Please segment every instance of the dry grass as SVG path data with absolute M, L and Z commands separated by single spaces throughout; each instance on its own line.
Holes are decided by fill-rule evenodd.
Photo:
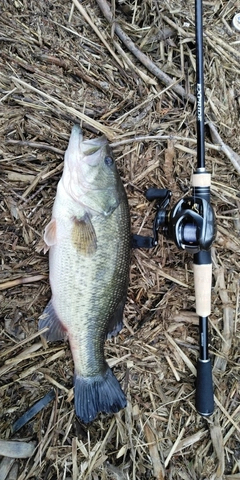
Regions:
M 72 384 L 73 366 L 68 344 L 42 345 L 37 328 L 37 320 L 49 298 L 48 257 L 36 252 L 45 225 L 49 219 L 57 183 L 61 174 L 63 156 L 73 123 L 79 121 L 89 136 L 103 131 L 114 145 L 114 153 L 129 197 L 133 232 L 150 233 L 155 208 L 145 200 L 144 191 L 148 186 L 169 187 L 173 193 L 173 203 L 188 191 L 196 156 L 195 114 L 192 99 L 195 77 L 194 42 L 194 4 L 177 0 L 118 1 L 110 3 L 118 24 L 141 52 L 146 54 L 157 68 L 170 78 L 170 86 L 165 84 L 138 60 L 119 39 L 93 0 L 81 3 L 61 0 L 15 1 L 2 0 L 0 26 L 1 57 L 0 64 L 0 169 L 0 238 L 2 259 L 0 274 L 1 330 L 0 436 L 2 440 L 21 440 L 36 446 L 29 459 L 3 457 L 0 466 L 0 479 L 76 480 L 211 479 L 240 479 L 240 370 L 239 353 L 240 331 L 239 319 L 240 229 L 239 206 L 239 116 L 240 100 L 239 37 L 231 28 L 231 20 L 237 8 L 237 1 L 204 2 L 205 49 L 206 120 L 214 123 L 221 140 L 207 131 L 207 165 L 212 174 L 212 200 L 217 216 L 218 236 L 213 248 L 214 278 L 210 332 L 211 353 L 213 357 L 216 406 L 214 415 L 207 420 L 197 416 L 194 405 L 194 379 L 198 348 L 198 320 L 194 312 L 192 258 L 161 237 L 157 249 L 132 252 L 131 280 L 125 314 L 125 327 L 116 339 L 106 342 L 106 355 L 128 395 L 128 408 L 112 417 L 103 414 L 87 428 L 74 417 Z M 54 388 L 55 398 L 13 435 L 12 428 L 14 422 Z M 155 135 L 161 138 L 136 141 L 132 138 Z M 187 93 L 183 99 L 175 89 L 178 85 Z

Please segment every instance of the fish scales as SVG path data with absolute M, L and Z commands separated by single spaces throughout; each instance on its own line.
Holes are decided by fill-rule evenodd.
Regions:
M 89 257 L 75 254 L 75 248 L 71 244 L 67 236 L 62 245 L 51 249 L 49 256 L 50 265 L 54 265 L 50 275 L 50 280 L 53 290 L 55 310 L 60 319 L 65 319 L 64 324 L 67 328 L 76 368 L 85 376 L 94 375 L 95 370 L 99 371 L 99 365 L 103 360 L 103 343 L 106 336 L 109 320 L 114 313 L 126 289 L 126 279 L 128 275 L 129 262 L 126 258 L 126 253 L 129 248 L 128 226 L 123 232 L 123 226 L 128 224 L 126 204 L 122 204 L 108 217 L 92 217 L 91 221 L 96 233 L 97 241 L 97 250 L 95 255 Z M 122 239 L 121 244 L 117 238 L 121 235 Z M 90 342 L 94 335 L 94 343 Z M 104 279 L 104 285 L 100 284 Z M 96 324 L 99 324 L 96 332 Z M 58 253 L 61 248 L 61 255 Z
M 108 413 L 115 412 L 126 405 L 126 399 L 118 382 L 109 368 L 104 357 L 104 342 L 107 335 L 118 333 L 122 326 L 122 315 L 128 287 L 130 246 L 130 224 L 129 209 L 126 194 L 119 175 L 112 159 L 106 139 L 97 139 L 84 142 L 80 128 L 74 126 L 65 157 L 63 176 L 58 185 L 57 193 L 53 208 L 52 219 L 46 228 L 44 238 L 49 249 L 49 264 L 52 298 L 39 320 L 39 328 L 50 327 L 45 337 L 50 341 L 58 340 L 68 335 L 75 367 L 75 407 L 77 415 L 86 423 L 94 419 L 99 411 L 103 411 Z

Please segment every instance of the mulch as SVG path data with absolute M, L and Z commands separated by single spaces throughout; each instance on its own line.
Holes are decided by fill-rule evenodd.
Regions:
M 125 327 L 116 338 L 106 341 L 106 356 L 127 395 L 127 408 L 112 416 L 102 414 L 90 425 L 83 425 L 74 414 L 72 380 L 74 367 L 68 343 L 45 344 L 39 335 L 37 321 L 49 299 L 48 258 L 39 248 L 44 228 L 49 221 L 57 184 L 61 176 L 64 155 L 73 124 L 80 123 L 87 138 L 105 134 L 111 145 L 129 200 L 133 233 L 151 235 L 156 208 L 153 202 L 148 202 L 144 194 L 148 187 L 169 188 L 172 192 L 171 206 L 191 192 L 191 176 L 196 166 L 195 56 L 194 5 L 178 0 L 112 1 L 100 0 L 46 1 L 2 0 L 0 24 L 0 233 L 1 255 L 0 280 L 1 357 L 0 400 L 0 480 L 151 480 L 201 480 L 240 479 L 240 363 L 239 348 L 240 336 L 239 303 L 240 243 L 239 189 L 240 153 L 239 121 L 240 101 L 239 34 L 232 27 L 232 19 L 237 10 L 237 1 L 204 2 L 204 56 L 206 143 L 206 166 L 212 174 L 211 201 L 215 211 L 218 231 L 212 250 L 213 267 L 212 312 L 209 318 L 209 340 L 213 369 L 215 400 L 214 414 L 206 418 L 199 416 L 195 408 L 195 375 L 199 348 L 198 319 L 196 315 L 192 257 L 160 234 L 158 245 L 151 250 L 133 249 L 130 270 L 130 283 L 124 317 Z M 17 423 L 26 412 L 22 426 Z

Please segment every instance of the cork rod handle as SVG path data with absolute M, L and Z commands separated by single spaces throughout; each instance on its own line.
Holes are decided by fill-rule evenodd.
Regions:
M 193 265 L 194 277 L 195 292 L 196 306 L 196 312 L 199 316 L 204 317 L 208 317 L 211 312 L 211 297 L 212 275 L 212 263 L 208 264 L 199 265 L 194 263 Z

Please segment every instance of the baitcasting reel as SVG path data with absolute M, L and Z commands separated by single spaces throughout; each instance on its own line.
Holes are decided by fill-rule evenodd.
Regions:
M 216 230 L 214 210 L 208 200 L 209 192 L 209 187 L 197 187 L 200 191 L 196 192 L 196 188 L 194 188 L 193 196 L 180 199 L 172 209 L 168 208 L 172 194 L 170 190 L 164 189 L 149 188 L 145 194 L 147 200 L 151 201 L 156 200 L 156 206 L 157 210 L 153 225 L 153 237 L 149 237 L 140 235 L 133 235 L 133 248 L 151 248 L 157 245 L 159 232 L 167 239 L 174 241 L 178 248 L 187 251 L 188 253 L 195 254 L 202 250 L 209 250 L 215 237 Z

